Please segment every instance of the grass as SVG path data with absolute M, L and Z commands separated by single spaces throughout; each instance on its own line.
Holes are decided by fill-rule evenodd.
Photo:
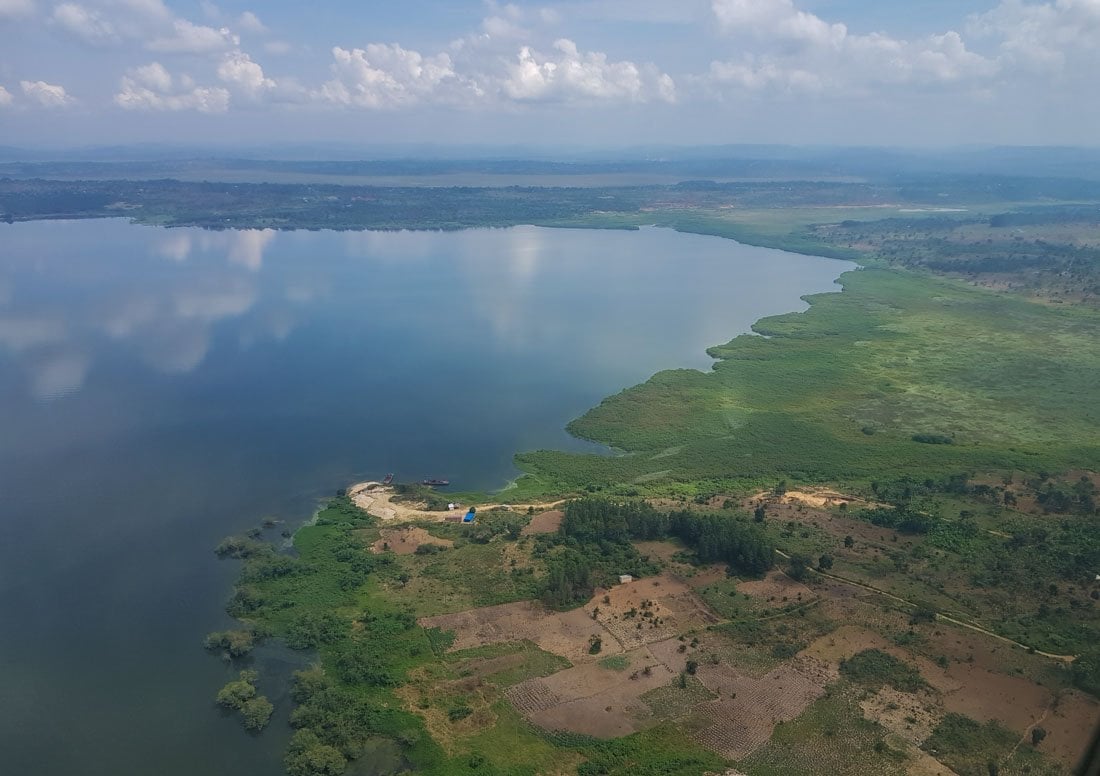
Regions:
M 684 687 L 679 686 L 679 676 L 670 685 L 649 690 L 641 696 L 641 700 L 647 705 L 655 716 L 662 719 L 673 719 L 683 717 L 694 711 L 696 705 L 718 697 L 709 690 L 694 676 L 685 676 Z
M 906 664 L 892 655 L 877 649 L 866 649 L 841 662 L 840 673 L 854 683 L 878 689 L 887 684 L 900 692 L 915 692 L 927 686 L 918 670 Z
M 1027 744 L 1017 746 L 1020 737 L 994 721 L 981 724 L 960 714 L 951 713 L 947 715 L 922 747 L 961 776 L 989 776 L 989 763 L 996 763 L 1000 773 L 1005 775 L 1026 773 L 1035 776 L 1059 776 L 1067 772 Z
M 737 764 L 738 769 L 750 776 L 792 776 L 809 773 L 827 773 L 837 776 L 861 776 L 872 773 L 883 776 L 901 776 L 907 772 L 905 755 L 895 750 L 886 743 L 886 731 L 879 724 L 864 718 L 858 703 L 858 693 L 842 684 L 833 687 L 826 695 L 809 706 L 801 716 L 791 722 L 779 725 L 767 744 Z
M 599 661 L 599 665 L 606 669 L 616 671 L 624 671 L 630 666 L 630 659 L 625 655 L 614 655 L 604 658 Z
M 753 328 L 765 337 L 746 335 L 710 350 L 720 360 L 709 374 L 686 369 L 661 372 L 643 384 L 609 398 L 570 425 L 571 432 L 629 453 L 611 458 L 538 451 L 517 456 L 518 464 L 534 478 L 519 488 L 570 491 L 593 485 L 609 488 L 632 483 L 643 493 L 659 493 L 667 480 L 733 487 L 785 475 L 795 481 L 865 481 L 883 474 L 924 476 L 970 470 L 1051 470 L 1100 467 L 1100 410 L 1085 399 L 1100 380 L 1100 355 L 1092 345 L 1100 331 L 1100 316 L 1081 309 L 1054 309 L 945 280 L 889 269 L 868 269 L 843 275 L 844 293 L 813 296 L 810 311 L 763 319 Z M 928 445 L 913 441 L 915 433 L 953 436 L 955 445 Z M 646 482 L 647 475 L 665 472 L 661 480 Z

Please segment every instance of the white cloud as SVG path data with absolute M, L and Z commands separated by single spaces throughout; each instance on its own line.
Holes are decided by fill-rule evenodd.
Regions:
M 35 102 L 40 106 L 48 108 L 63 107 L 71 104 L 76 101 L 67 94 L 63 86 L 40 81 L 24 81 L 20 82 L 23 93 L 31 100 Z
M 526 46 L 521 49 L 516 61 L 509 68 L 507 77 L 502 86 L 504 93 L 510 98 L 523 101 L 544 100 L 594 99 L 640 101 L 654 98 L 671 102 L 675 97 L 675 89 L 671 78 L 666 75 L 641 69 L 631 61 L 609 62 L 605 54 L 598 52 L 581 53 L 573 41 L 561 39 L 554 43 L 554 54 L 543 56 Z
M 713 0 L 712 9 L 721 28 L 731 39 L 741 41 L 747 51 L 737 59 L 713 62 L 707 75 L 698 80 L 720 92 L 726 87 L 762 92 L 864 93 L 885 85 L 958 85 L 964 88 L 978 88 L 998 72 L 1000 63 L 969 50 L 959 33 L 952 31 L 915 40 L 898 39 L 882 33 L 852 34 L 844 24 L 828 22 L 795 6 L 793 0 Z
M 0 0 L 0 20 L 5 19 L 13 19 L 32 15 L 35 11 L 35 3 L 31 0 Z
M 244 11 L 237 20 L 237 26 L 243 31 L 255 34 L 264 34 L 268 32 L 268 29 L 254 12 L 250 11 Z
M 1045 3 L 1025 4 L 1016 0 L 1003 0 L 997 7 L 988 12 L 971 16 L 968 22 L 968 31 L 976 37 L 998 41 L 1001 58 L 1006 67 L 1039 74 L 1063 71 L 1072 59 L 1097 59 L 1097 42 L 1100 38 L 1100 0 L 1057 0 Z
M 508 41 L 485 33 L 455 41 L 447 51 L 430 57 L 394 44 L 370 44 L 364 49 L 333 48 L 333 77 L 315 93 L 315 99 L 340 105 L 373 108 L 398 108 L 421 104 L 472 105 L 514 102 L 606 101 L 611 102 L 660 100 L 675 101 L 675 86 L 671 77 L 650 65 L 639 66 L 629 61 L 612 62 L 603 52 L 583 52 L 568 38 L 556 41 L 548 55 L 531 46 L 508 49 Z
M 252 61 L 248 54 L 238 50 L 226 55 L 219 66 L 217 72 L 219 78 L 239 91 L 254 99 L 275 88 L 276 84 L 274 80 L 265 77 L 262 67 L 257 63 Z
M 478 90 L 469 83 L 459 78 L 453 69 L 451 58 L 445 53 L 426 58 L 418 52 L 405 49 L 396 44 L 369 44 L 366 48 L 349 50 L 336 46 L 332 51 L 334 62 L 332 68 L 335 78 L 325 83 L 317 94 L 320 99 L 342 105 L 375 108 L 391 108 L 413 105 L 424 101 L 437 100 L 453 101 L 462 94 Z
M 10 106 L 13 102 L 14 99 L 12 94 L 4 87 L 0 84 L 0 108 L 4 108 Z
M 117 42 L 118 36 L 111 22 L 103 18 L 97 11 L 91 10 L 75 3 L 63 3 L 55 8 L 50 18 L 51 22 L 73 35 L 93 45 L 102 45 Z
M 176 79 L 157 61 L 147 65 L 129 70 L 121 80 L 119 92 L 115 94 L 113 100 L 116 105 L 128 110 L 176 111 L 193 110 L 204 113 L 221 113 L 228 110 L 230 98 L 229 90 L 219 87 L 199 87 L 187 74 Z
M 145 46 L 150 50 L 169 53 L 201 54 L 222 51 L 239 45 L 239 37 L 235 35 L 227 28 L 216 29 L 212 27 L 195 24 L 185 19 L 175 19 L 172 23 L 172 35 L 155 38 Z

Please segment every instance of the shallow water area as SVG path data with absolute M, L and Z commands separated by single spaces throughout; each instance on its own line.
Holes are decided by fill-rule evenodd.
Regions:
M 277 774 L 288 734 L 286 699 L 266 687 L 278 709 L 269 729 L 256 738 L 214 708 L 213 696 L 235 671 L 201 650 L 202 635 L 230 624 L 222 611 L 237 565 L 216 560 L 211 550 L 221 538 L 274 516 L 290 528 L 308 518 L 319 499 L 358 479 L 394 472 L 398 479 L 447 478 L 459 489 L 498 489 L 516 475 L 512 454 L 530 448 L 594 449 L 564 433 L 564 424 L 603 398 L 668 367 L 709 368 L 705 347 L 724 342 L 764 316 L 804 308 L 801 295 L 837 289 L 832 280 L 854 265 L 658 229 L 635 231 L 559 230 L 527 227 L 446 232 L 296 232 L 165 229 L 102 221 L 0 224 L 0 522 L 6 540 L 0 546 L 0 669 L 9 680 L 0 712 L 0 767 L 4 772 L 42 774 Z M 289 671 L 296 657 L 275 652 L 258 658 Z

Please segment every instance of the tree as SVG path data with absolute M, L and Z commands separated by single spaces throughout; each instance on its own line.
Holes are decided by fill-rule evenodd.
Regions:
M 291 739 L 287 755 L 284 762 L 288 776 L 339 776 L 345 772 L 347 761 L 343 754 L 336 748 L 323 744 L 311 730 L 298 730 Z
M 822 554 L 819 559 L 818 566 L 819 570 L 826 571 L 832 568 L 834 560 L 831 555 L 826 554 Z
M 760 523 L 765 522 L 766 516 L 766 508 L 764 504 L 759 504 L 755 509 L 753 514 L 755 522 Z
M 255 671 L 245 670 L 240 672 L 239 679 L 230 682 L 223 686 L 216 696 L 217 703 L 225 707 L 235 709 L 241 709 L 247 701 L 253 698 L 256 694 L 255 682 L 257 675 Z
M 843 541 L 845 548 L 852 548 L 854 545 L 854 538 L 850 535 L 846 535 Z
M 795 553 L 790 556 L 787 574 L 792 578 L 798 581 L 803 581 L 806 577 L 810 567 L 811 561 L 809 557 L 800 553 Z
M 1033 746 L 1037 746 L 1047 737 L 1047 732 L 1043 727 L 1035 726 L 1031 732 L 1031 740 Z
M 267 724 L 273 712 L 273 706 L 265 696 L 259 696 L 246 701 L 240 708 L 245 727 L 250 730 L 257 731 L 262 730 Z

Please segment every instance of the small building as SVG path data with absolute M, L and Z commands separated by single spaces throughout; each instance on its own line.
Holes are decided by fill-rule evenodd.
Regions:
M 620 584 L 624 584 L 629 583 L 633 581 L 632 575 L 627 574 L 619 575 L 619 580 Z

